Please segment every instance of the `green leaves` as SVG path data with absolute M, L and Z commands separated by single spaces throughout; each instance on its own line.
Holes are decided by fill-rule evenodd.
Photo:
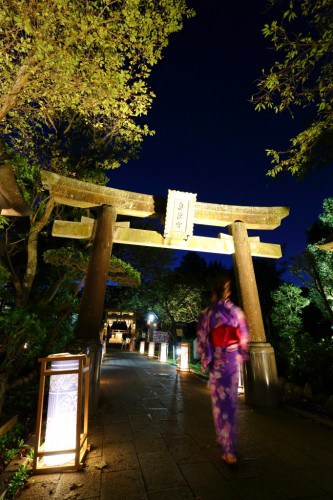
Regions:
M 71 246 L 69 246 L 56 249 L 51 249 L 44 252 L 43 256 L 45 262 L 54 266 L 66 268 L 66 272 L 79 279 L 80 279 L 86 274 L 88 266 L 89 256 L 88 252 L 77 249 Z M 140 273 L 131 266 L 120 259 L 112 256 L 110 260 L 110 264 L 108 274 L 108 279 L 113 281 L 119 284 L 136 287 L 140 284 Z
M 27 2 L 23 0 L 3 0 L 0 22 L 0 132 L 7 137 L 16 149 L 32 160 L 43 158 L 44 166 L 51 156 L 50 148 L 58 139 L 59 130 L 67 130 L 76 120 L 97 132 L 96 138 L 110 143 L 120 139 L 125 146 L 139 145 L 151 131 L 135 118 L 148 114 L 154 95 L 146 83 L 151 69 L 161 58 L 170 35 L 182 28 L 184 17 L 192 17 L 193 11 L 187 8 L 184 0 L 164 0 L 157 2 L 150 0 L 127 0 L 123 2 L 111 0 L 91 2 L 52 0 L 46 2 Z M 38 135 L 46 133 L 45 123 L 50 130 L 46 135 L 49 151 L 47 156 L 38 153 L 38 149 L 31 146 L 31 140 L 38 130 Z M 128 153 L 134 152 L 134 148 L 128 148 Z
M 323 240 L 323 235 L 330 234 L 333 229 L 333 198 L 329 198 L 323 201 L 324 213 L 318 217 L 322 224 L 314 224 L 310 229 L 308 233 L 310 236 L 312 231 L 312 241 L 319 238 L 319 241 L 309 244 L 303 252 L 295 259 L 291 268 L 292 271 L 308 289 L 312 301 L 322 313 L 323 318 L 328 318 L 333 325 L 333 252 L 320 249 L 316 244 L 325 242 L 325 237 Z
M 329 163 L 333 158 L 332 148 L 323 150 L 322 145 L 326 137 L 333 129 L 332 97 L 333 75 L 333 0 L 312 0 L 306 1 L 297 0 L 288 3 L 280 21 L 275 20 L 265 25 L 262 31 L 264 36 L 270 40 L 280 60 L 276 61 L 268 71 L 264 71 L 258 83 L 258 92 L 251 99 L 257 111 L 272 109 L 276 114 L 286 110 L 292 113 L 295 107 L 308 107 L 312 115 L 312 121 L 308 127 L 290 140 L 290 147 L 280 153 L 269 149 L 268 153 L 272 158 L 273 169 L 269 170 L 268 175 L 274 176 L 282 172 L 288 172 L 294 175 L 301 176 L 320 163 Z M 274 5 L 277 1 L 270 2 Z
M 328 198 L 324 200 L 323 205 L 323 212 L 319 217 L 319 219 L 333 231 L 333 198 Z
M 0 373 L 5 372 L 9 375 L 15 368 L 15 364 L 24 365 L 25 357 L 25 353 L 28 353 L 29 362 L 34 355 L 40 354 L 40 348 L 45 338 L 47 333 L 42 321 L 35 315 L 24 309 L 5 310 L 0 317 L 0 353 L 1 357 L 0 368 Z

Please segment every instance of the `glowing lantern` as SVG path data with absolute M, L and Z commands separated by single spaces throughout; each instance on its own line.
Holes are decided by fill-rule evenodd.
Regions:
M 41 365 L 41 373 L 36 428 L 36 437 L 33 468 L 37 473 L 50 472 L 62 470 L 76 470 L 82 468 L 82 460 L 87 448 L 89 381 L 89 358 L 85 355 L 71 355 L 67 353 L 53 355 L 40 359 Z M 42 417 L 46 376 L 50 376 L 45 442 L 41 446 Z M 82 407 L 85 411 L 82 420 Z
M 182 342 L 179 346 L 179 351 L 180 349 L 179 355 L 177 361 L 177 367 L 179 371 L 190 371 L 190 345 L 191 344 Z
M 139 349 L 140 354 L 144 354 L 145 352 L 145 341 L 141 341 L 140 344 L 140 351 Z
M 153 358 L 155 353 L 155 342 L 149 342 L 148 351 L 148 358 Z
M 159 358 L 159 362 L 164 363 L 166 363 L 168 359 L 168 343 L 164 342 L 163 341 L 160 345 Z
M 238 394 L 244 394 L 244 379 L 243 370 L 243 366 L 240 362 L 239 367 L 239 375 L 238 390 Z

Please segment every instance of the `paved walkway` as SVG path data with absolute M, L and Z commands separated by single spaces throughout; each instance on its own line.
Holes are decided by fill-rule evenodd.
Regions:
M 109 357 L 105 359 L 102 374 L 100 406 L 98 413 L 90 423 L 90 442 L 94 445 L 86 460 L 86 469 L 82 472 L 33 476 L 30 488 L 20 496 L 25 500 L 51 499 L 170 500 L 195 499 L 199 500 L 266 499 L 333 499 L 333 429 L 284 410 L 270 410 L 250 409 L 240 399 L 238 428 L 240 458 L 237 470 L 231 471 L 220 459 L 216 445 L 210 407 L 210 397 L 205 382 L 193 374 L 183 373 L 178 375 L 174 366 L 162 365 L 139 354 L 112 350 Z M 103 461 L 107 464 L 101 471 L 99 467 Z

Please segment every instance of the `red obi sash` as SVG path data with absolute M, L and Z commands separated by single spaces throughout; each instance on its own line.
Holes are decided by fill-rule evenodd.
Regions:
M 240 329 L 229 325 L 221 325 L 216 328 L 210 332 L 210 336 L 211 342 L 214 347 L 227 347 L 233 344 L 240 343 Z

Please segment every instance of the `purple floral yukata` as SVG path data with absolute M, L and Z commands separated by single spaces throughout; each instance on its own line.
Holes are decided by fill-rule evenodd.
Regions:
M 235 456 L 236 452 L 235 446 L 236 442 L 236 410 L 239 373 L 239 364 L 244 360 L 248 359 L 248 349 L 249 335 L 246 320 L 242 310 L 227 299 L 218 301 L 211 307 L 204 310 L 200 316 L 197 328 L 197 352 L 201 356 L 202 372 L 209 368 L 209 383 L 213 417 L 218 443 L 221 448 L 221 452 Z M 229 325 L 240 329 L 240 343 L 227 348 L 213 346 L 210 339 L 210 332 L 221 325 Z

